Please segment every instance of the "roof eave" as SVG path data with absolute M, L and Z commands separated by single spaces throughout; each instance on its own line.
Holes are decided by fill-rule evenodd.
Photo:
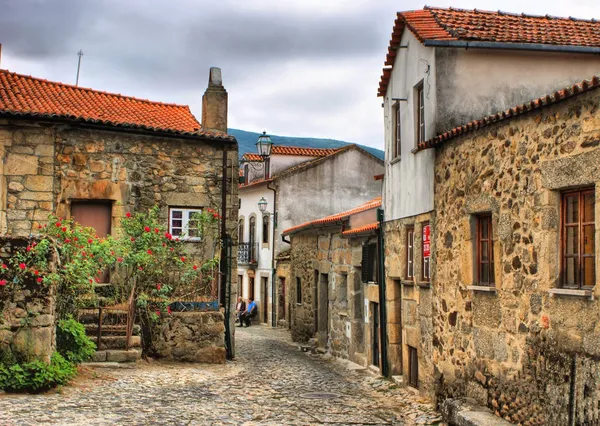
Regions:
M 574 53 L 600 54 L 600 47 L 586 46 L 560 45 L 525 43 L 508 43 L 484 41 L 447 40 L 424 40 L 422 45 L 429 47 L 438 47 L 461 48 L 467 49 L 469 48 L 486 49 L 509 50 L 536 51 L 551 52 Z

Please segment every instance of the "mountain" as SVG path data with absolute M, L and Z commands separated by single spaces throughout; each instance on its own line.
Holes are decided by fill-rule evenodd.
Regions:
M 302 147 L 325 148 L 337 148 L 352 144 L 348 142 L 330 139 L 310 138 L 285 136 L 269 135 L 273 143 L 277 145 Z M 239 153 L 240 157 L 247 152 L 256 153 L 256 142 L 261 133 L 250 132 L 237 129 L 228 129 L 228 134 L 235 136 L 239 145 Z M 378 149 L 357 144 L 359 146 L 382 160 L 384 159 L 384 152 Z

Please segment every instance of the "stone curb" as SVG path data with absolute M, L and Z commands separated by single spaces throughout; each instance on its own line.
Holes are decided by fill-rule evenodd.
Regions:
M 496 416 L 486 408 L 479 405 L 472 399 L 467 398 L 463 399 L 447 399 L 441 405 L 440 410 L 445 421 L 452 425 L 461 426 L 511 426 L 512 424 L 505 420 Z

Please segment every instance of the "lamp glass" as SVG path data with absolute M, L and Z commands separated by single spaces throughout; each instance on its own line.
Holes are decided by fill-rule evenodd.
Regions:
M 273 144 L 269 135 L 268 136 L 264 130 L 263 133 L 258 139 L 256 144 L 257 150 L 258 155 L 264 159 L 270 156 L 272 147 Z
M 268 203 L 264 197 L 261 197 L 261 198 L 258 203 L 259 210 L 263 213 L 266 211 Z

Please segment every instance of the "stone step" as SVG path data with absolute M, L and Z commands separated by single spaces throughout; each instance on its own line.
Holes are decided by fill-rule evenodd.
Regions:
M 112 309 L 108 310 L 103 310 L 103 323 L 110 324 L 118 325 L 126 323 L 128 311 L 125 309 Z M 78 321 L 83 324 L 97 324 L 99 312 L 98 309 L 80 309 L 78 313 Z
M 112 324 L 103 324 L 101 330 L 103 335 L 114 335 L 118 336 L 127 334 L 127 326 L 124 324 L 110 325 Z M 97 323 L 89 323 L 84 325 L 87 335 L 92 336 L 96 336 L 98 331 L 98 327 Z M 134 324 L 132 331 L 132 335 L 140 335 L 141 329 L 138 324 Z
M 141 350 L 137 349 L 132 349 L 128 350 L 105 350 L 97 351 L 93 356 L 90 363 L 99 363 L 103 364 L 114 363 L 133 363 L 137 361 L 141 358 Z M 110 365 L 104 365 L 104 367 L 110 368 Z M 98 366 L 103 366 L 101 365 L 95 365 Z
M 102 350 L 113 349 L 125 349 L 126 345 L 126 336 L 104 336 L 104 334 L 101 338 L 101 345 L 97 348 L 100 352 Z M 130 348 L 137 348 L 141 347 L 141 336 L 131 336 L 130 341 Z M 97 336 L 89 336 L 92 341 L 97 344 Z

